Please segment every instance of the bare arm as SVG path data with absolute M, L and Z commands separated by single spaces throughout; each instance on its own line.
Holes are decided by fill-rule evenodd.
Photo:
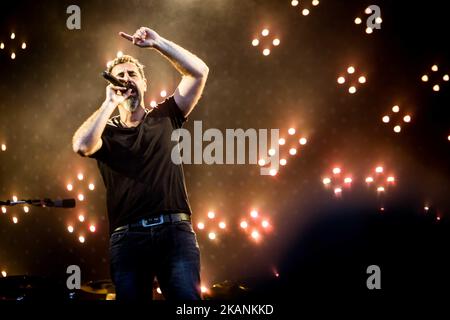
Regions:
M 176 69 L 181 73 L 182 79 L 174 93 L 174 99 L 186 117 L 193 109 L 199 100 L 204 89 L 209 71 L 208 66 L 199 58 L 185 49 L 174 43 L 160 36 L 154 31 L 148 28 L 142 27 L 132 36 L 122 32 L 119 34 L 124 38 L 131 41 L 136 45 L 140 47 L 149 47 L 155 49 L 171 62 Z
M 107 96 L 101 107 L 90 116 L 78 129 L 75 133 L 72 140 L 73 151 L 83 156 L 88 156 L 94 153 L 101 148 L 102 144 L 101 136 L 108 120 L 118 104 L 122 102 L 130 95 L 131 91 L 129 90 L 122 95 L 117 95 L 116 90 L 123 89 L 125 88 L 115 87 L 109 85 L 106 90 L 107 92 Z

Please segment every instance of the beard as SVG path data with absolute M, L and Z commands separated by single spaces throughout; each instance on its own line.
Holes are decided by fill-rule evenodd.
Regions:
M 124 108 L 128 111 L 130 112 L 134 112 L 140 104 L 139 98 L 136 94 L 136 96 L 131 96 L 121 103 Z

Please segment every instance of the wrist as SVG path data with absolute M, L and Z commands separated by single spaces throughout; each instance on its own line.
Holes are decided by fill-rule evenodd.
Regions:
M 155 49 L 159 51 L 162 51 L 165 45 L 166 39 L 160 36 L 158 36 L 158 37 L 155 41 L 154 45 L 150 48 Z

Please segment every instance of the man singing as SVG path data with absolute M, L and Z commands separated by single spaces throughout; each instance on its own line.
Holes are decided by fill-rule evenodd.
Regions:
M 121 32 L 121 36 L 141 48 L 152 48 L 167 58 L 183 76 L 173 95 L 154 108 L 148 110 L 144 105 L 144 94 L 148 88 L 142 65 L 135 58 L 125 55 L 108 63 L 108 71 L 122 82 L 124 86 L 107 85 L 106 98 L 101 107 L 85 121 L 73 136 L 73 150 L 78 154 L 96 159 L 106 188 L 110 234 L 111 276 L 116 288 L 116 299 L 123 301 L 146 301 L 152 299 L 153 280 L 155 275 L 166 300 L 197 300 L 201 298 L 200 287 L 200 255 L 198 243 L 190 221 L 191 211 L 187 195 L 182 166 L 174 164 L 171 160 L 172 149 L 178 142 L 170 140 L 173 130 L 180 128 L 201 97 L 209 71 L 207 65 L 199 58 L 150 29 L 142 27 L 132 35 Z M 110 118 L 117 106 L 120 114 Z

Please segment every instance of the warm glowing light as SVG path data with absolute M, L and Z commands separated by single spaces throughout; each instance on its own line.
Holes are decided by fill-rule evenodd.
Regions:
M 275 149 L 269 149 L 268 153 L 270 156 L 274 156 L 276 153 Z
M 263 54 L 264 56 L 268 56 L 270 53 L 270 49 L 267 48 L 263 50 Z
M 286 141 L 284 138 L 280 138 L 279 140 L 279 144 L 282 145 L 283 145 L 287 142 Z
M 344 183 L 348 184 L 352 183 L 352 178 L 348 177 L 344 179 Z
M 436 85 L 433 86 L 433 91 L 438 92 L 440 90 L 440 86 L 436 84 Z
M 398 105 L 396 105 L 392 107 L 392 111 L 395 113 L 398 113 L 400 109 Z
M 307 143 L 307 139 L 303 137 L 299 139 L 299 143 L 302 145 L 305 145 Z
M 305 16 L 309 15 L 310 11 L 307 9 L 303 9 L 302 12 L 303 15 Z
M 88 186 L 89 190 L 94 190 L 95 189 L 95 185 L 92 183 L 91 182 Z
M 427 207 L 426 205 L 424 208 L 425 211 L 428 211 L 429 209 L 428 205 Z
M 421 79 L 423 82 L 427 82 L 429 79 L 427 75 L 423 75 Z
M 7 148 L 5 144 L 2 144 L 1 146 L 1 150 L 4 151 L 6 151 Z
M 295 148 L 291 148 L 289 151 L 289 154 L 292 155 L 296 155 L 297 151 Z
M 123 52 L 121 51 L 117 51 L 116 57 L 119 58 L 121 58 L 123 56 Z
M 382 166 L 379 166 L 375 168 L 375 172 L 378 173 L 382 173 L 384 170 Z
M 30 210 L 31 209 L 27 206 L 24 206 L 23 209 L 25 213 L 28 213 Z
M 280 39 L 276 38 L 275 38 L 272 43 L 274 46 L 278 46 L 280 43 Z
M 263 159 L 260 159 L 258 162 L 259 166 L 264 166 L 266 163 L 267 162 Z
M 78 173 L 77 177 L 78 179 L 78 180 L 82 181 L 84 179 L 84 175 L 82 173 Z
M 160 288 L 161 287 L 157 287 L 156 291 L 158 294 L 162 294 L 162 292 Z
M 340 84 L 344 84 L 345 82 L 345 78 L 342 76 L 340 76 L 337 80 L 338 83 Z
M 203 230 L 205 228 L 205 224 L 203 222 L 199 222 L 197 225 L 198 229 Z
M 15 39 L 15 33 L 14 32 L 12 33 L 11 34 L 10 38 L 13 39 Z
M 353 66 L 349 66 L 351 67 L 348 67 L 347 71 L 349 74 L 353 74 L 355 72 L 355 68 Z
M 164 98 L 165 96 L 166 98 L 167 94 L 166 90 L 161 90 L 160 95 L 160 96 Z
M 263 29 L 261 33 L 263 37 L 264 36 L 268 36 L 269 34 L 269 30 L 267 29 Z
M 271 176 L 275 176 L 277 174 L 277 170 L 275 169 L 271 169 L 270 168 L 269 173 Z
M 292 0 L 291 3 L 292 6 L 297 6 L 299 4 L 298 0 Z
M 447 74 L 443 76 L 443 80 L 445 81 L 449 81 L 449 75 Z
M 153 109 L 154 108 L 157 106 L 157 102 L 154 100 L 153 99 L 150 103 L 150 105 Z
M 13 223 L 16 224 L 18 223 L 18 218 L 14 216 L 13 218 L 12 216 Z
M 224 229 L 226 228 L 226 223 L 222 221 L 222 222 L 219 223 L 219 228 Z
M 85 220 L 85 219 L 84 215 L 80 215 L 79 214 L 78 219 L 80 222 L 84 222 Z
M 69 233 L 73 233 L 74 229 L 73 226 L 69 225 L 67 228 L 67 229 Z
M 214 232 L 210 232 L 208 235 L 209 239 L 212 240 L 216 239 L 216 234 Z
M 373 29 L 369 27 L 367 27 L 365 31 L 366 31 L 367 34 L 369 34 L 373 33 Z
M 253 210 L 250 212 L 250 216 L 253 218 L 257 218 L 258 216 L 258 211 L 257 210 Z
M 21 46 L 22 49 L 26 49 L 27 46 L 25 42 L 23 42 Z
M 11 58 L 13 61 L 16 57 L 16 54 L 14 53 L 15 52 L 11 53 Z
M 438 221 L 440 221 L 441 217 L 439 216 L 437 216 L 436 219 Z
M 85 241 L 85 237 L 83 236 L 79 236 L 79 238 L 78 238 L 80 243 L 84 243 Z
M 259 239 L 260 236 L 258 231 L 254 230 L 256 231 L 254 231 L 251 233 L 251 237 L 256 240 Z
M 395 177 L 391 176 L 390 175 L 387 179 L 387 182 L 392 182 L 390 183 L 395 182 Z
M 362 23 L 362 22 L 361 18 L 357 17 L 356 19 L 355 17 L 354 23 L 358 25 Z
M 360 76 L 358 80 L 359 83 L 364 84 L 366 82 L 366 78 L 364 76 Z
M 72 191 L 73 189 L 73 185 L 69 183 L 69 185 L 68 183 L 66 187 L 68 191 Z
M 333 174 L 337 174 L 341 173 L 341 169 L 339 167 L 335 167 L 334 169 L 333 167 L 333 171 L 332 169 Z
M 411 116 L 407 115 L 406 114 L 403 118 L 403 121 L 407 123 L 409 123 L 411 120 Z
M 331 183 L 331 179 L 329 178 L 324 178 L 323 180 L 323 184 L 326 185 L 330 184 Z
M 1 208 L 3 214 L 6 214 L 7 212 L 7 208 L 3 206 Z
M 357 93 L 355 92 L 357 91 L 355 86 L 351 86 L 348 91 L 349 91 L 350 95 L 351 94 Z
M 2 276 L 5 277 L 7 276 L 7 272 L 3 270 L 4 271 L 1 271 Z
M 385 188 L 381 186 L 377 188 L 377 191 L 380 192 L 384 192 L 385 190 Z
M 401 132 L 401 127 L 402 126 L 398 125 L 396 126 L 395 126 L 393 130 L 395 130 L 393 131 L 397 133 Z
M 4 49 L 5 46 L 3 42 L 1 42 L 0 45 L 0 49 Z
M 289 136 L 290 135 L 294 135 L 296 131 L 295 128 L 289 128 L 288 131 Z
M 259 40 L 257 39 L 253 39 L 252 42 L 252 46 L 258 46 L 259 44 Z
M 383 116 L 382 121 L 385 123 L 389 123 L 390 119 L 389 116 L 385 115 L 387 116 Z
M 437 65 L 433 65 L 431 68 L 432 71 L 437 72 L 438 70 L 438 66 Z
M 78 194 L 78 200 L 80 201 L 84 201 L 85 198 L 83 194 Z
M 285 166 L 287 164 L 287 160 L 285 159 L 280 159 L 280 165 Z
M 240 226 L 241 228 L 246 229 L 248 227 L 248 223 L 246 221 L 242 221 L 240 224 Z
M 367 14 L 371 14 L 372 13 L 372 9 L 369 7 L 368 6 L 365 10 L 366 15 Z
M 313 6 L 315 6 L 319 5 L 319 0 L 313 0 L 312 3 Z
M 377 17 L 375 20 L 376 25 L 377 24 L 381 24 L 382 22 L 382 18 L 381 17 Z
M 365 179 L 366 183 L 371 183 L 375 180 L 371 177 L 368 177 Z
M 17 196 L 14 195 L 12 198 L 13 200 L 13 202 L 17 202 L 18 200 Z
M 269 226 L 269 222 L 266 220 L 264 220 L 264 222 L 263 220 L 261 224 L 263 228 L 267 228 Z
M 207 215 L 209 219 L 214 219 L 215 217 L 215 212 L 211 211 L 209 211 Z
M 95 225 L 90 225 L 89 229 L 91 233 L 92 232 L 95 232 L 96 230 L 96 229 Z
M 342 189 L 340 188 L 336 188 L 335 187 L 334 192 L 336 195 L 340 195 L 342 193 Z
M 206 293 L 207 292 L 207 288 L 205 286 L 201 286 L 201 291 L 202 293 Z

